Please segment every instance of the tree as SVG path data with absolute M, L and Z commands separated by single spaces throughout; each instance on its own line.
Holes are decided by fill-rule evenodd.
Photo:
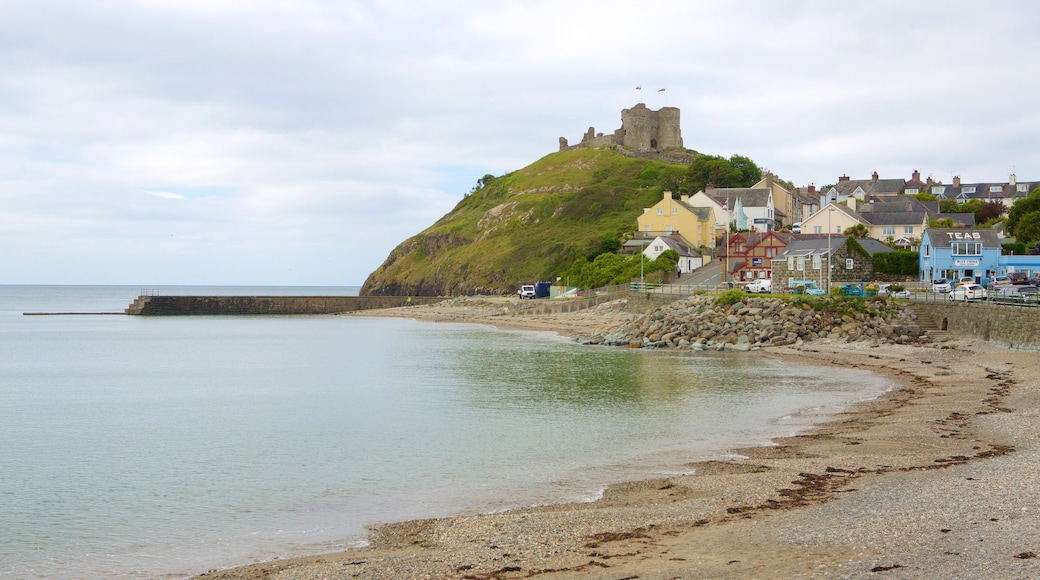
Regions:
M 1018 221 L 1024 216 L 1030 213 L 1040 211 L 1040 188 L 1037 188 L 1027 197 L 1016 202 L 1011 208 L 1008 213 L 1007 228 L 1009 233 L 1017 237 L 1019 235 L 1016 229 Z
M 761 180 L 762 176 L 762 171 L 750 158 L 735 154 L 728 159 L 732 166 L 740 172 L 741 176 L 741 184 L 736 187 L 750 187 Z
M 1035 211 L 1021 216 L 1016 223 L 1015 232 L 1016 239 L 1027 246 L 1031 246 L 1035 243 L 1040 241 L 1040 211 Z
M 869 228 L 865 225 L 861 223 L 858 223 L 846 229 L 844 233 L 848 236 L 852 236 L 858 238 L 864 238 L 868 237 L 869 233 Z
M 984 223 L 1001 217 L 1007 210 L 1003 202 L 1001 201 L 990 201 L 984 203 L 980 209 L 976 214 L 976 224 Z

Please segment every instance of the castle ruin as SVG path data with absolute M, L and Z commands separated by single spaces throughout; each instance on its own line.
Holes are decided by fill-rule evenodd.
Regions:
M 622 126 L 611 135 L 597 134 L 591 126 L 578 145 L 570 146 L 566 138 L 559 137 L 560 151 L 582 148 L 591 148 L 609 146 L 618 146 L 636 153 L 658 153 L 671 149 L 683 149 L 680 125 L 680 110 L 675 107 L 665 107 L 656 111 L 648 109 L 645 104 L 639 103 L 630 109 L 622 109 Z

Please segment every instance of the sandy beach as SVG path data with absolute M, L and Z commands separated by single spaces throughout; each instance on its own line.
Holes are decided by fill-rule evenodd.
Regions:
M 636 579 L 758 578 L 1040 578 L 1040 465 L 1037 442 L 1040 431 L 1039 356 L 1036 352 L 1012 351 L 966 337 L 944 338 L 926 346 L 819 343 L 771 348 L 737 356 L 767 356 L 789 365 L 801 363 L 868 370 L 892 379 L 892 391 L 874 401 L 862 402 L 802 435 L 775 440 L 775 445 L 735 450 L 740 459 L 690 464 L 691 475 L 616 484 L 597 502 L 520 509 L 504 513 L 393 523 L 373 531 L 369 547 L 332 554 L 267 562 L 200 575 L 206 579 L 443 578 L 473 579 L 550 578 Z M 631 315 L 617 302 L 575 313 L 538 316 L 502 315 L 516 304 L 500 298 L 450 300 L 442 304 L 365 313 L 437 321 L 470 322 L 574 336 L 626 321 Z

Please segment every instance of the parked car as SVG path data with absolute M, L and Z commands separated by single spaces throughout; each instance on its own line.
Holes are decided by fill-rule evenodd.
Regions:
M 863 296 L 864 294 L 863 288 L 859 284 L 855 283 L 843 284 L 840 291 L 842 296 Z
M 931 291 L 934 293 L 947 293 L 951 291 L 952 287 L 949 281 L 945 279 L 934 279 L 931 283 Z
M 978 284 L 965 284 L 956 287 L 947 294 L 947 300 L 953 300 L 966 301 L 986 299 L 988 294 L 985 288 Z
M 749 293 L 771 293 L 772 281 L 771 279 L 757 279 L 752 281 L 745 286 L 745 291 Z
M 1006 276 L 996 276 L 985 285 L 987 289 L 991 291 L 997 288 L 1011 285 L 1011 281 L 1010 277 Z
M 823 296 L 827 293 L 813 281 L 805 280 L 789 280 L 789 291 L 793 294 L 800 294 L 818 296 Z
M 1007 304 L 1020 304 L 1037 305 L 1040 301 L 1040 288 L 1034 285 L 1009 285 L 997 288 L 994 292 L 990 294 L 990 298 L 993 302 Z
M 969 276 L 965 276 L 958 279 L 954 285 L 954 289 L 959 286 L 972 284 L 976 284 L 975 279 Z
M 911 297 L 910 291 L 900 284 L 883 284 L 879 287 L 877 295 L 880 296 L 884 296 L 892 298 L 905 298 L 907 299 Z M 897 291 L 892 290 L 893 286 L 901 289 Z

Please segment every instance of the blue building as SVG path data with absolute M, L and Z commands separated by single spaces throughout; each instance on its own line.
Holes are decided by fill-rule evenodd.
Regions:
M 1001 271 L 1001 245 L 996 230 L 990 229 L 944 228 L 929 228 L 924 231 L 919 249 L 919 279 L 923 282 L 939 278 L 950 280 L 956 280 L 962 277 L 971 277 L 980 283 L 1006 273 Z

